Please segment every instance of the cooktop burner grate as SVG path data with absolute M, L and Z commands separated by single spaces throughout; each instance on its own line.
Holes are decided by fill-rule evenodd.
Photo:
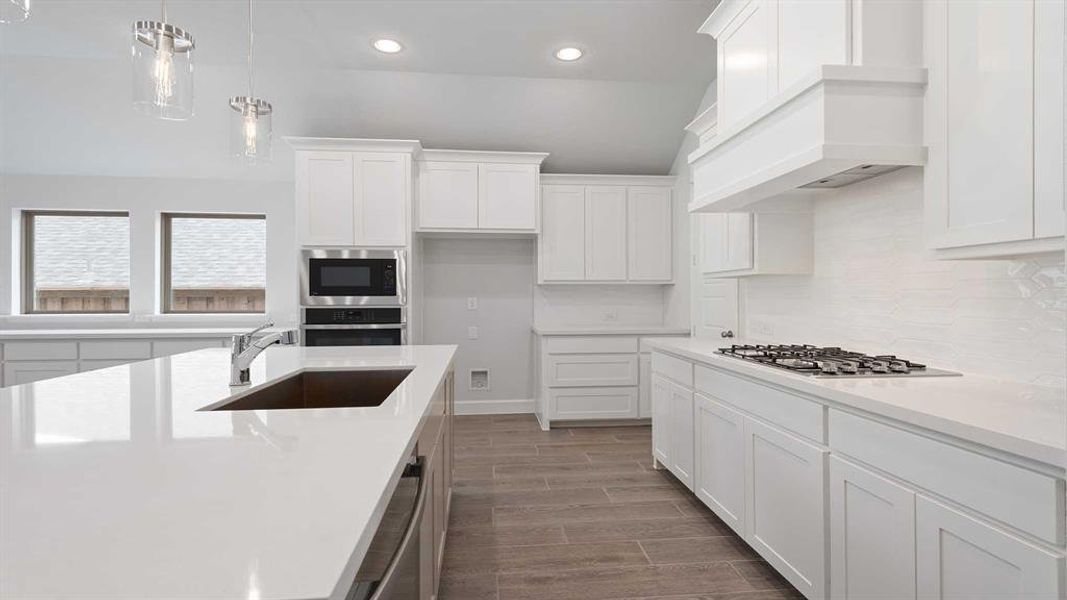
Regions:
M 721 348 L 717 351 L 723 355 L 818 378 L 949 376 L 961 375 L 959 373 L 933 368 L 892 355 L 871 355 L 845 350 L 839 347 L 820 347 L 809 345 L 734 345 L 728 348 Z

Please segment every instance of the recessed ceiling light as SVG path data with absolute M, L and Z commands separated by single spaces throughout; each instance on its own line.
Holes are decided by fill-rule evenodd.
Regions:
M 568 62 L 577 60 L 582 57 L 583 53 L 581 49 L 574 47 L 565 47 L 558 50 L 555 54 L 556 58 L 562 61 L 566 61 Z
M 397 41 L 392 39 L 382 38 L 374 41 L 373 45 L 375 49 L 381 52 L 389 54 L 399 53 L 404 47 Z

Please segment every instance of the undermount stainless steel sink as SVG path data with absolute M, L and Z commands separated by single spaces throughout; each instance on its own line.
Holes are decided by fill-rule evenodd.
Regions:
M 379 407 L 411 372 L 410 367 L 396 369 L 329 371 L 304 371 L 238 398 L 213 407 L 207 407 L 201 410 L 222 411 L 300 409 L 356 407 Z

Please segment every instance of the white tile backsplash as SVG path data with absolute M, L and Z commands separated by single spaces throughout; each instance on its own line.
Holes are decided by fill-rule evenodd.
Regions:
M 536 286 L 534 297 L 534 322 L 547 325 L 654 324 L 662 324 L 664 313 L 663 290 L 661 285 L 582 285 L 560 285 Z
M 1016 381 L 1065 387 L 1067 286 L 1063 254 L 1004 261 L 940 261 L 931 259 L 922 236 L 922 169 L 909 168 L 833 191 L 815 202 L 815 273 L 811 276 L 750 278 L 741 284 L 745 336 L 767 342 L 836 345 L 867 352 L 891 353 L 936 366 Z

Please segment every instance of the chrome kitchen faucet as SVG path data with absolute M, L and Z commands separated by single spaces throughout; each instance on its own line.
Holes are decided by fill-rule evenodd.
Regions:
M 266 335 L 257 340 L 253 341 L 253 336 L 260 331 L 273 326 L 274 322 L 268 322 L 250 332 L 233 336 L 231 354 L 231 386 L 242 386 L 250 384 L 250 374 L 249 367 L 253 360 L 264 350 L 273 344 L 292 345 L 298 344 L 299 339 L 298 330 L 292 329 Z

